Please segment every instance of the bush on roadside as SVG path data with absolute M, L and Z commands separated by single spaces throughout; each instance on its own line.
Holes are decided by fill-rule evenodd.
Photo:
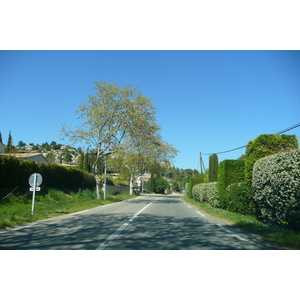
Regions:
M 210 204 L 211 206 L 215 207 L 219 207 L 220 204 L 218 196 L 218 189 L 217 187 L 218 183 L 216 182 L 213 182 L 209 183 L 202 183 L 198 184 L 193 187 L 193 195 L 195 200 L 201 202 L 206 202 Z
M 219 164 L 218 173 L 218 194 L 221 208 L 226 209 L 228 208 L 228 205 L 226 197 L 227 191 L 226 192 L 227 187 L 231 184 L 240 182 L 244 180 L 244 160 L 224 160 Z
M 187 193 L 188 197 L 192 199 L 193 199 L 193 191 L 192 193 L 193 188 L 195 185 L 203 182 L 203 179 L 200 174 L 196 174 L 195 176 L 190 177 L 189 182 Z
M 247 215 L 256 215 L 256 204 L 254 200 L 254 190 L 252 186 L 252 182 L 251 180 L 247 180 L 242 182 L 232 184 L 227 187 L 226 200 L 228 204 L 228 210 L 233 211 L 231 212 L 239 213 Z
M 257 204 L 260 215 L 263 221 L 271 225 L 291 227 L 295 229 L 300 229 L 300 149 L 296 149 L 279 153 L 262 158 L 255 163 L 253 170 L 253 185 L 255 193 L 255 200 Z
M 253 167 L 256 161 L 261 158 L 283 151 L 289 151 L 287 150 L 297 149 L 299 145 L 296 135 L 262 134 L 255 139 L 248 142 L 246 149 L 245 160 L 245 179 L 252 179 L 252 173 Z

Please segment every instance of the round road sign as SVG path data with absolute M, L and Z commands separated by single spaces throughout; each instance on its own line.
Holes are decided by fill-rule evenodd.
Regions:
M 36 186 L 40 186 L 40 183 L 41 185 L 43 179 L 41 175 L 42 174 L 36 173 L 32 173 L 34 174 L 31 174 L 29 178 L 29 182 L 30 186 L 34 187 L 32 186 L 34 186 L 34 181 L 36 176 Z

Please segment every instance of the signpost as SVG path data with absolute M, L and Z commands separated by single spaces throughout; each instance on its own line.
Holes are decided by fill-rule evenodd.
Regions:
M 39 187 L 43 180 L 41 174 L 37 173 L 33 173 L 29 178 L 29 183 L 31 187 L 31 188 L 28 190 L 33 191 L 32 204 L 32 216 L 34 212 L 35 191 L 40 191 L 41 188 Z

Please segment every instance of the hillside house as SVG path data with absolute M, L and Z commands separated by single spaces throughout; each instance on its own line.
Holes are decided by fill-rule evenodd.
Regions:
M 1 141 L 0 144 L 0 153 L 4 153 L 5 146 Z
M 0 153 L 0 155 L 8 156 L 12 156 L 18 158 L 19 158 L 30 161 L 40 162 L 44 163 L 48 163 L 48 162 L 44 156 L 40 153 L 4 153 Z

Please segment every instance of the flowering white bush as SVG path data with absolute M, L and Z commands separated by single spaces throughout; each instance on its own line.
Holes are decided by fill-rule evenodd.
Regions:
M 252 180 L 255 194 L 255 199 L 262 218 L 266 222 L 270 224 L 281 225 L 289 225 L 296 228 L 300 228 L 300 149 L 296 149 L 275 154 L 260 159 L 254 164 Z
M 220 203 L 219 201 L 218 194 L 217 182 L 213 182 L 209 183 L 202 183 L 198 184 L 193 187 L 193 195 L 194 199 L 200 202 L 207 202 L 213 206 L 218 207 Z

